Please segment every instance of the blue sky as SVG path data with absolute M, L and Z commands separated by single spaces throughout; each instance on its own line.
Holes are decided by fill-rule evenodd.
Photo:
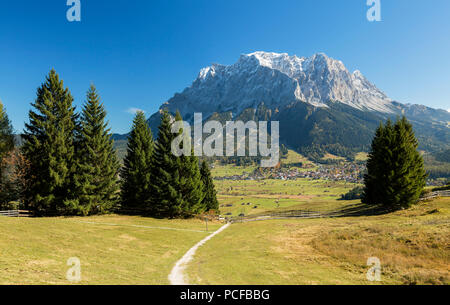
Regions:
M 364 75 L 392 98 L 404 102 L 423 104 L 435 108 L 450 109 L 450 1 L 446 0 L 381 0 L 381 22 L 368 22 L 366 0 L 294 0 L 290 1 L 240 0 L 165 0 L 157 1 L 109 0 L 81 0 L 81 22 L 68 22 L 66 18 L 66 0 L 24 1 L 0 1 L 0 95 L 16 130 L 21 131 L 38 87 L 53 66 L 71 91 L 78 106 L 84 102 L 86 92 L 91 82 L 96 85 L 106 106 L 113 131 L 119 133 L 128 132 L 133 116 L 127 111 L 132 108 L 144 109 L 149 116 L 165 101 L 192 83 L 201 68 L 214 63 L 233 64 L 241 54 L 261 50 L 309 56 L 320 51 L 343 62 L 349 70 L 359 69 Z

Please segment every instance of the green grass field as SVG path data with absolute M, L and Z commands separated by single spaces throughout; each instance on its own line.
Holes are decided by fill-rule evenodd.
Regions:
M 212 170 L 212 176 L 215 177 L 227 177 L 237 175 L 247 175 L 253 172 L 256 168 L 256 166 L 247 166 L 249 167 L 241 166 L 237 166 L 232 164 L 224 165 L 220 165 L 216 162 L 215 166 Z
M 340 196 L 356 186 L 355 184 L 344 182 L 337 182 L 321 180 L 303 179 L 289 180 L 287 181 L 270 179 L 264 180 L 241 180 L 237 181 L 229 180 L 216 180 L 215 184 L 221 206 L 220 210 L 222 215 L 229 217 L 237 216 L 241 214 L 249 215 L 263 213 L 269 211 L 288 209 L 304 209 L 326 211 L 337 209 L 348 203 L 339 201 Z M 303 170 L 310 170 L 316 167 L 313 163 L 303 156 L 289 149 L 287 156 L 281 160 L 282 166 L 287 166 L 292 169 Z M 216 163 L 212 173 L 214 177 L 221 177 L 237 175 L 248 174 L 254 171 L 257 167 L 246 167 L 230 165 L 220 165 Z
M 288 220 L 274 220 L 234 224 L 225 232 L 204 245 L 188 268 L 187 272 L 191 283 L 198 284 L 367 284 L 450 284 L 450 198 L 445 198 L 421 204 L 409 210 L 380 216 L 367 216 L 326 219 Z M 366 264 L 369 257 L 379 257 L 382 269 L 381 282 L 369 282 L 366 278 L 366 273 L 369 268 Z
M 304 167 L 314 168 L 315 166 L 313 162 L 309 160 L 305 157 L 298 153 L 292 150 L 288 150 L 288 152 L 285 158 L 280 159 L 282 164 L 293 168 L 302 168 L 298 166 L 301 164 Z
M 288 181 L 278 180 L 247 180 L 241 181 L 223 180 L 215 181 L 216 187 L 221 208 L 221 213 L 226 216 L 236 216 L 242 213 L 248 215 L 277 210 L 288 209 L 305 209 L 321 211 L 328 211 L 336 209 L 348 204 L 348 202 L 338 200 L 340 196 L 356 186 L 355 184 L 343 182 L 337 182 L 321 180 L 303 179 L 297 179 Z M 251 206 L 246 204 L 251 202 Z
M 233 164 L 222 165 L 218 162 L 216 162 L 211 172 L 212 172 L 213 177 L 228 177 L 236 175 L 247 175 L 251 173 L 259 167 L 255 166 L 237 166 Z M 285 166 L 287 166 L 294 169 L 295 168 L 299 170 L 305 170 L 312 169 L 316 167 L 313 162 L 312 162 L 303 156 L 292 150 L 289 150 L 287 155 L 281 159 L 281 163 Z M 302 165 L 301 167 L 298 165 Z
M 245 223 L 236 223 L 201 247 L 186 271 L 191 284 L 373 284 L 365 279 L 367 257 L 378 256 L 382 265 L 382 284 L 450 284 L 450 198 L 423 203 L 408 210 L 380 216 L 370 216 L 293 220 L 273 220 Z M 168 284 L 167 276 L 177 260 L 197 242 L 207 236 L 204 222 L 197 220 L 160 220 L 138 217 L 110 215 L 84 218 L 0 218 L 0 284 L 71 284 L 66 280 L 67 261 L 71 256 L 81 259 L 82 277 L 80 284 Z M 333 209 L 358 203 L 354 201 L 339 203 L 323 201 L 325 206 L 330 205 Z M 221 223 L 209 223 L 209 232 L 218 229 Z
M 147 218 L 111 215 L 107 216 L 80 218 L 0 218 L 0 284 L 70 284 L 66 278 L 66 273 L 69 268 L 66 264 L 69 257 L 78 257 L 81 263 L 82 284 L 168 284 L 167 277 L 176 261 L 182 257 L 187 250 L 200 240 L 207 236 L 204 223 L 198 220 L 159 220 Z M 221 224 L 208 224 L 211 231 L 217 229 Z M 167 229 L 147 228 L 149 227 L 162 227 Z

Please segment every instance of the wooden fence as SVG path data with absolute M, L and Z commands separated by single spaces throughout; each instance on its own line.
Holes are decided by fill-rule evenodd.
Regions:
M 13 217 L 31 217 L 33 216 L 33 212 L 32 211 L 24 210 L 9 210 L 7 211 L 0 211 L 0 216 Z
M 444 191 L 437 191 L 425 194 L 423 197 L 418 200 L 421 201 L 433 199 L 439 197 L 450 197 L 450 190 L 446 190 Z
M 232 217 L 229 221 L 233 223 L 238 222 L 242 222 L 261 221 L 271 219 L 277 219 L 300 218 L 313 218 L 330 217 L 329 215 L 325 215 L 321 213 L 316 211 L 302 210 L 290 210 L 286 211 L 282 211 L 263 214 L 259 214 L 244 216 Z

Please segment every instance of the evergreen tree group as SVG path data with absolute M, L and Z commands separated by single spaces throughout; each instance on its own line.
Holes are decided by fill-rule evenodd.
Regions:
M 199 159 L 192 154 L 187 156 L 177 156 L 172 153 L 172 143 L 177 136 L 185 136 L 187 141 L 191 141 L 190 135 L 183 134 L 183 129 L 172 131 L 174 121 L 182 121 L 181 115 L 177 113 L 174 120 L 167 111 L 163 113 L 155 142 L 143 112 L 138 112 L 134 118 L 132 130 L 128 138 L 127 154 L 122 168 L 117 157 L 111 133 L 106 120 L 106 112 L 95 87 L 92 84 L 87 93 L 87 99 L 79 115 L 76 111 L 71 94 L 55 71 L 51 70 L 45 81 L 37 90 L 37 97 L 29 114 L 29 121 L 25 126 L 23 138 L 24 142 L 21 150 L 9 155 L 8 160 L 9 185 L 16 185 L 21 187 L 7 193 L 22 197 L 25 208 L 34 210 L 37 215 L 44 216 L 69 215 L 89 215 L 121 210 L 122 212 L 156 217 L 185 218 L 211 210 L 218 210 L 218 204 L 211 175 L 207 164 L 203 163 L 200 170 Z M 12 127 L 0 102 L 0 162 L 14 147 Z
M 25 192 L 26 206 L 32 209 L 39 215 L 85 215 L 106 212 L 113 208 L 117 200 L 118 172 L 119 168 L 109 130 L 105 121 L 106 113 L 93 86 L 89 90 L 86 102 L 81 117 L 76 113 L 73 104 L 73 98 L 55 71 L 51 70 L 44 83 L 38 88 L 36 101 L 32 105 L 34 109 L 29 112 L 29 122 L 25 127 L 23 153 L 29 164 L 26 175 L 27 185 Z
M 208 170 L 200 171 L 198 158 L 192 155 L 188 156 L 175 156 L 172 152 L 172 142 L 178 136 L 182 135 L 182 129 L 172 133 L 173 122 L 183 120 L 177 111 L 174 121 L 169 113 L 164 111 L 161 117 L 161 122 L 158 129 L 158 136 L 156 142 L 153 141 L 152 134 L 142 112 L 137 112 L 128 142 L 128 148 L 122 172 L 122 208 L 124 212 L 134 212 L 156 217 L 185 218 L 211 210 L 217 210 L 218 206 L 212 178 Z
M 364 190 L 362 198 L 362 202 L 368 204 L 380 204 L 390 209 L 394 210 L 409 207 L 417 202 L 424 189 L 427 176 L 425 172 L 423 159 L 418 151 L 418 142 L 414 134 L 412 126 L 404 117 L 393 124 L 389 119 L 385 125 L 380 124 L 376 131 L 367 163 L 367 173 L 364 177 Z

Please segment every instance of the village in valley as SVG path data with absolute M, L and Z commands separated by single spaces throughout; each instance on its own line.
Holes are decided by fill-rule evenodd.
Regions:
M 262 168 L 258 167 L 249 172 L 245 172 L 231 175 L 215 176 L 214 180 L 230 180 L 234 181 L 245 180 L 264 180 L 268 179 L 283 180 L 295 180 L 300 178 L 304 178 L 312 180 L 338 181 L 356 184 L 363 184 L 366 171 L 366 166 L 364 162 L 358 161 L 353 162 L 340 160 L 339 162 L 333 162 L 330 164 L 321 164 L 310 161 L 306 163 L 299 163 L 294 165 L 284 164 L 281 162 L 279 166 L 272 168 Z M 435 178 L 429 177 L 426 182 L 427 186 L 440 186 L 445 185 L 447 179 L 441 178 Z
M 216 180 L 262 180 L 266 179 L 287 180 L 294 180 L 300 178 L 306 178 L 316 180 L 341 181 L 358 184 L 362 184 L 366 165 L 358 163 L 343 162 L 330 165 L 328 164 L 320 164 L 308 163 L 300 167 L 294 166 L 278 166 L 280 167 L 266 169 L 258 168 L 249 173 L 244 173 L 239 175 L 235 175 L 219 177 L 215 177 Z

